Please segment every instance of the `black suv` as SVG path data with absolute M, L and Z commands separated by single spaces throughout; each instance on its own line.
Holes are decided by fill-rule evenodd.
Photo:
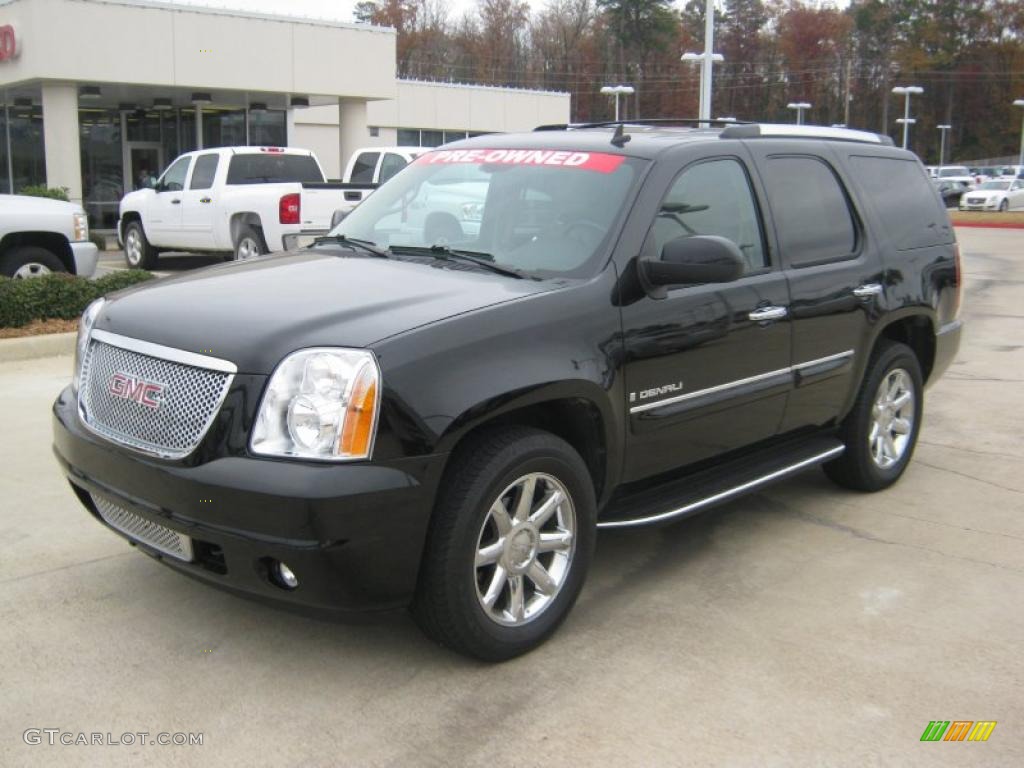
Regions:
M 578 598 L 598 531 L 672 521 L 816 465 L 845 488 L 876 492 L 897 481 L 911 458 L 922 419 L 924 387 L 945 371 L 959 346 L 960 257 L 946 211 L 917 158 L 876 134 L 795 126 L 679 127 L 617 124 L 551 127 L 528 134 L 478 137 L 428 153 L 397 175 L 317 242 L 299 252 L 216 266 L 120 293 L 89 308 L 82 319 L 74 380 L 54 404 L 55 453 L 81 502 L 100 520 L 167 565 L 217 587 L 315 612 L 335 614 L 409 606 L 427 634 L 461 652 L 496 661 L 524 653 L 551 635 Z

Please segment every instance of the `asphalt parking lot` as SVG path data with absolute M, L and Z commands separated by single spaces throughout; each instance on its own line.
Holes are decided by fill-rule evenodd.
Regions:
M 540 651 L 497 667 L 474 663 L 434 647 L 402 616 L 358 626 L 325 623 L 269 609 L 191 582 L 141 555 L 84 513 L 60 476 L 50 451 L 49 404 L 71 375 L 70 357 L 0 364 L 0 500 L 0 691 L 0 765 L 168 765 L 549 766 L 574 765 L 656 766 L 1011 766 L 1024 764 L 1024 673 L 1020 653 L 1024 635 L 1024 231 L 960 230 L 967 277 L 965 344 L 948 374 L 928 392 L 921 444 L 903 481 L 885 493 L 864 496 L 836 489 L 817 471 L 667 528 L 603 533 L 584 594 L 563 629 Z M 57 728 L 71 733 L 203 732 L 203 746 L 26 746 L 22 735 L 28 728 Z M 930 720 L 996 720 L 988 743 L 918 741 Z

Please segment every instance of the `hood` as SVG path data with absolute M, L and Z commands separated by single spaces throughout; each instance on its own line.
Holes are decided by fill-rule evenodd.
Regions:
M 0 195 L 0 203 L 5 213 L 16 214 L 36 214 L 40 213 L 57 214 L 65 213 L 70 214 L 84 210 L 80 205 L 73 203 L 55 199 L 24 195 L 5 195 Z
M 285 355 L 297 349 L 313 346 L 368 347 L 379 340 L 458 314 L 552 290 L 563 285 L 558 281 L 519 280 L 481 271 L 471 271 L 398 260 L 345 256 L 332 249 L 321 249 L 215 266 L 156 281 L 113 295 L 100 314 L 95 327 L 129 337 L 229 360 L 243 373 L 268 374 Z

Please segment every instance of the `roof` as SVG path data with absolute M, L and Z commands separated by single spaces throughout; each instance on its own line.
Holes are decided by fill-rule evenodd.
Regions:
M 541 148 L 555 150 L 600 152 L 652 159 L 669 149 L 684 144 L 724 140 L 761 139 L 808 139 L 850 142 L 878 147 L 891 146 L 891 139 L 868 132 L 803 125 L 741 124 L 726 122 L 708 127 L 675 123 L 670 121 L 645 123 L 607 123 L 574 125 L 542 126 L 530 133 L 486 135 L 446 144 L 444 148 L 505 148 L 520 149 Z M 623 143 L 612 143 L 619 126 L 627 140 Z

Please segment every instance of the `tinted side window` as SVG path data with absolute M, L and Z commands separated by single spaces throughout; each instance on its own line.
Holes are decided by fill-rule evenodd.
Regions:
M 163 190 L 168 191 L 180 191 L 183 189 L 189 166 L 192 157 L 182 157 L 169 167 L 162 178 L 161 183 Z
M 406 161 L 402 156 L 392 153 L 386 153 L 381 163 L 379 178 L 379 183 L 384 183 L 407 165 Z
M 198 157 L 195 164 L 189 186 L 190 190 L 208 189 L 212 186 L 218 164 L 219 156 L 216 154 L 206 154 Z
M 767 265 L 757 211 L 746 172 L 741 164 L 733 159 L 724 158 L 700 163 L 684 170 L 676 180 L 663 201 L 652 230 L 653 243 L 659 256 L 664 245 L 675 238 L 699 235 L 715 235 L 727 238 L 739 246 L 746 260 L 748 271 L 758 270 Z
M 373 182 L 373 175 L 380 153 L 376 152 L 365 152 L 358 155 L 353 165 L 350 181 L 352 183 L 363 183 L 368 184 Z
M 834 172 L 821 160 L 810 157 L 778 156 L 768 158 L 765 181 L 780 243 L 785 260 L 794 267 L 848 258 L 856 250 L 856 230 L 846 194 Z
M 850 160 L 856 174 L 856 178 L 872 202 L 892 246 L 900 251 L 951 242 L 951 233 L 947 216 L 932 190 L 926 175 L 915 161 L 893 158 L 862 156 L 852 156 Z

